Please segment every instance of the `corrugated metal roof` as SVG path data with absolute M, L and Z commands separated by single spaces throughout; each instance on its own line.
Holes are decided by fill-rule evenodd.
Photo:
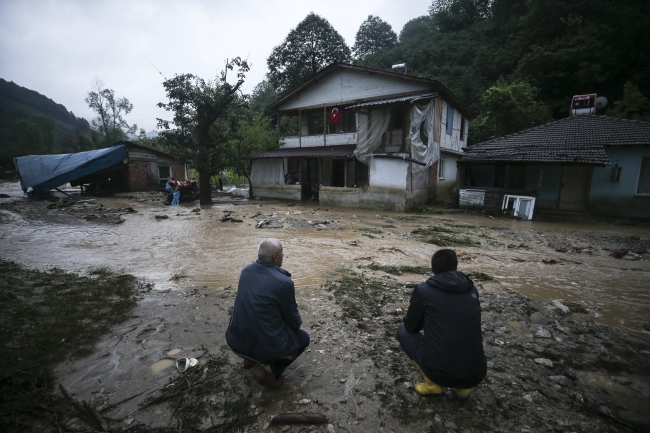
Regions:
M 460 158 L 460 162 L 496 162 L 501 161 L 559 163 L 577 163 L 605 165 L 610 163 L 605 150 L 605 146 L 636 145 L 650 145 L 650 123 L 646 122 L 591 115 L 578 115 L 480 143 L 464 149 L 465 154 Z
M 432 98 L 437 96 L 437 93 L 424 93 L 426 94 L 413 95 L 391 98 L 372 101 L 358 104 L 346 107 L 346 109 L 358 108 L 361 107 L 386 104 L 397 102 L 408 102 L 412 103 L 419 100 L 424 99 Z
M 284 148 L 271 151 L 263 152 L 251 155 L 244 158 L 245 159 L 276 158 L 301 157 L 350 157 L 353 155 L 356 145 L 339 145 L 335 146 L 298 147 Z

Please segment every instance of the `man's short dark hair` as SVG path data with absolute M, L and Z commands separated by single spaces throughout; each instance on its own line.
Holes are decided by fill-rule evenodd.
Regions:
M 443 249 L 435 252 L 432 257 L 431 262 L 432 273 L 436 274 L 451 271 L 456 271 L 458 262 L 455 251 L 448 249 Z

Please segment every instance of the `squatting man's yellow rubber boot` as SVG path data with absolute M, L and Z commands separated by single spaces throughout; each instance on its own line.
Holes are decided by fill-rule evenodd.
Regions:
M 419 394 L 424 395 L 444 395 L 444 388 L 436 384 L 429 379 L 424 373 L 415 360 L 412 360 L 413 363 L 424 378 L 425 382 L 419 382 L 415 384 L 415 389 Z
M 454 392 L 456 396 L 462 399 L 465 399 L 469 397 L 470 393 L 470 389 L 468 389 L 454 388 Z

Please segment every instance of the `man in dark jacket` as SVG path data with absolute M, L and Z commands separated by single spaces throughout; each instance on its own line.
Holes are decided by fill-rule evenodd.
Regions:
M 281 268 L 283 260 L 283 251 L 281 243 L 276 239 L 265 239 L 260 244 L 258 250 L 258 260 L 244 268 L 241 273 L 231 321 L 226 332 L 226 340 L 228 345 L 236 354 L 244 359 L 244 368 L 251 368 L 258 362 L 264 365 L 256 372 L 254 380 L 261 385 L 277 388 L 283 383 L 282 372 L 306 349 L 310 341 L 308 334 L 300 328 L 302 321 L 296 304 L 294 285 L 290 277 L 290 273 Z
M 424 394 L 444 395 L 444 387 L 452 387 L 459 398 L 468 398 L 471 388 L 477 386 L 486 376 L 487 366 L 483 348 L 481 328 L 481 311 L 478 292 L 471 279 L 457 270 L 457 258 L 454 250 L 438 250 L 432 257 L 431 264 L 433 275 L 424 283 L 417 285 L 413 291 L 407 313 L 397 331 L 397 337 L 403 350 L 416 366 L 426 381 L 415 384 L 417 393 Z

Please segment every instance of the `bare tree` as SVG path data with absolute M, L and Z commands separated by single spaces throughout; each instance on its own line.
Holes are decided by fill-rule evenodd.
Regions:
M 132 111 L 133 106 L 126 97 L 116 99 L 114 90 L 105 88 L 102 80 L 95 76 L 91 86 L 91 90 L 85 100 L 89 107 L 97 114 L 96 118 L 92 120 L 91 127 L 103 136 L 105 140 L 105 145 L 109 146 L 121 140 L 126 138 L 137 130 L 137 124 L 129 125 L 123 117 L 127 115 Z

